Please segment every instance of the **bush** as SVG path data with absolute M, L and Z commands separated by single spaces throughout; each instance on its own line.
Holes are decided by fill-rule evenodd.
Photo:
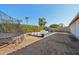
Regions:
M 44 27 L 38 26 L 33 25 L 21 24 L 22 30 L 24 33 L 29 32 L 37 32 L 44 29 L 42 28 Z

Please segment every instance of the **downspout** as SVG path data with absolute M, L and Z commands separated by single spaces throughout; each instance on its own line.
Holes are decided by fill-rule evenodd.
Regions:
M 76 22 L 75 25 L 75 35 L 77 38 L 76 33 Z

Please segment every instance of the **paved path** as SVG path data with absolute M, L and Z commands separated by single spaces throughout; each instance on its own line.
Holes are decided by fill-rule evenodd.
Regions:
M 45 38 L 34 43 L 19 50 L 9 54 L 14 55 L 68 55 L 75 54 L 79 54 L 79 41 L 74 42 L 74 41 L 71 40 L 75 38 L 71 38 L 71 36 L 67 33 L 55 33 L 57 34 L 53 34 Z

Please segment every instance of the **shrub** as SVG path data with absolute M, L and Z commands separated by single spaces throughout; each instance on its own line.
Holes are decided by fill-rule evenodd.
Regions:
M 22 30 L 24 33 L 29 32 L 37 32 L 44 29 L 42 28 L 44 27 L 38 26 L 33 25 L 21 24 Z

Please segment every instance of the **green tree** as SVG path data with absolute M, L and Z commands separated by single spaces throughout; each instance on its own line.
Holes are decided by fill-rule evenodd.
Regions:
M 61 26 L 58 24 L 53 24 L 49 26 L 52 28 L 59 28 Z
M 62 23 L 59 24 L 61 29 L 62 28 L 64 27 L 64 24 Z
M 39 26 L 43 26 L 44 27 L 45 26 L 47 22 L 45 18 L 43 17 L 41 18 L 39 18 Z

